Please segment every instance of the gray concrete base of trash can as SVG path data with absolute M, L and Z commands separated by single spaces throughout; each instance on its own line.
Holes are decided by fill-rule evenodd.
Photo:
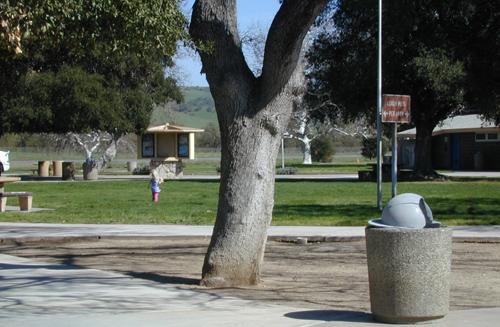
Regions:
M 452 228 L 444 226 L 439 228 L 408 229 L 402 228 L 387 228 L 367 227 L 365 231 L 367 252 L 371 309 L 376 321 L 401 324 L 431 322 L 443 318 L 449 312 L 449 297 L 451 265 Z

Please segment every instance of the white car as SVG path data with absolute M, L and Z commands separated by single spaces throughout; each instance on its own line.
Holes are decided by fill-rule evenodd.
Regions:
M 0 176 L 2 172 L 7 171 L 10 169 L 9 156 L 10 151 L 0 151 Z

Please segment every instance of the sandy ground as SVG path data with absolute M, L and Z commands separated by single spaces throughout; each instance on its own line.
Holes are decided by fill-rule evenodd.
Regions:
M 217 294 L 231 296 L 274 304 L 316 309 L 362 311 L 370 311 L 368 280 L 365 245 L 364 241 L 348 242 L 317 243 L 302 245 L 291 243 L 268 242 L 260 285 L 247 288 L 206 288 L 198 286 L 204 257 L 209 240 L 205 238 L 105 238 L 89 240 L 69 240 L 54 242 L 43 241 L 30 243 L 12 244 L 0 244 L 0 253 L 30 258 L 50 262 L 117 272 L 162 283 L 167 283 Z M 453 243 L 452 272 L 450 299 L 450 310 L 493 307 L 500 307 L 500 243 Z

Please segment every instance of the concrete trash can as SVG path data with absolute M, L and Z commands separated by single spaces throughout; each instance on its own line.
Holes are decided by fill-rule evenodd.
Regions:
M 382 218 L 369 221 L 370 226 L 365 229 L 371 309 L 376 321 L 388 323 L 405 324 L 426 322 L 443 318 L 449 312 L 449 297 L 451 264 L 452 228 L 443 226 L 438 222 L 433 221 L 432 213 L 422 197 L 416 194 L 409 193 L 396 196 L 387 203 L 382 213 Z
M 63 161 L 61 160 L 54 160 L 53 163 L 53 176 L 62 176 L 62 165 Z
M 480 151 L 474 155 L 474 170 L 479 171 L 484 170 L 485 165 L 485 161 L 484 154 Z
M 452 227 L 414 229 L 400 228 L 387 228 L 367 227 L 365 231 L 369 280 L 371 310 L 376 320 L 381 322 L 403 324 L 424 322 L 443 318 L 449 312 L 449 298 L 451 263 Z
M 76 172 L 75 167 L 75 163 L 73 162 L 63 162 L 62 167 L 62 179 L 65 180 L 75 180 L 75 174 Z
M 97 180 L 98 178 L 98 172 L 97 168 L 93 165 L 84 163 L 83 166 L 83 176 L 84 180 Z
M 128 172 L 132 172 L 137 166 L 137 162 L 135 161 L 129 161 L 131 162 L 127 162 L 127 170 Z
M 42 177 L 49 177 L 50 163 L 49 161 L 38 161 L 38 175 Z

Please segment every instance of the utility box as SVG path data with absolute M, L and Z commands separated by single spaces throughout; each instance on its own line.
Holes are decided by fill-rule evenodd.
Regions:
M 181 178 L 183 169 L 182 159 L 195 159 L 195 133 L 205 132 L 204 130 L 196 128 L 172 125 L 167 123 L 162 125 L 149 127 L 144 133 L 138 136 L 138 159 L 151 159 L 150 164 L 151 171 L 156 169 L 161 177 L 165 179 L 170 179 Z

